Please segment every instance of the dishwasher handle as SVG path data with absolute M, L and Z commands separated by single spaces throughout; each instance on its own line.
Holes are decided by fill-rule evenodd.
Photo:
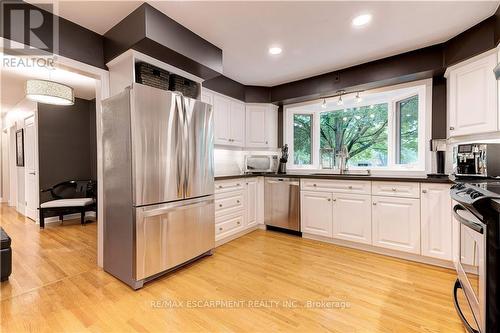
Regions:
M 293 186 L 298 186 L 299 184 L 299 182 L 297 181 L 293 181 L 279 178 L 276 180 L 267 180 L 265 181 L 269 184 L 287 184 Z

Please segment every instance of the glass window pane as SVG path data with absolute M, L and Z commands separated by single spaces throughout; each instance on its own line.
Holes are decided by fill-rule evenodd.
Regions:
M 323 165 L 328 164 L 328 160 L 334 160 L 335 153 L 338 152 L 343 145 L 347 146 L 349 153 L 348 166 L 353 167 L 382 167 L 387 166 L 388 146 L 388 103 L 377 104 L 320 113 L 320 157 Z
M 398 132 L 396 133 L 397 139 L 397 144 L 396 163 L 401 164 L 410 164 L 418 162 L 418 95 L 412 97 L 399 102 L 398 103 Z
M 293 153 L 294 157 L 294 165 L 308 165 L 312 164 L 312 134 L 313 114 L 293 114 L 293 129 L 294 151 Z

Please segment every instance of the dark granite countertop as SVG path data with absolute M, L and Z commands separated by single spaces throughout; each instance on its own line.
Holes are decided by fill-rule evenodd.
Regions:
M 383 176 L 371 175 L 367 176 L 361 175 L 351 175 L 329 174 L 301 174 L 297 173 L 287 174 L 280 174 L 259 173 L 255 174 L 246 174 L 222 176 L 215 177 L 215 180 L 226 180 L 230 179 L 254 177 L 260 176 L 284 178 L 303 178 L 326 179 L 359 180 L 382 181 L 412 182 L 433 183 L 441 183 L 450 184 L 454 182 L 449 178 L 435 178 L 423 176 L 412 177 L 410 176 Z

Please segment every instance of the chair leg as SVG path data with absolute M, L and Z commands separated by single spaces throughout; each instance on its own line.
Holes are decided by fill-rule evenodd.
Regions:
M 84 225 L 85 223 L 85 210 L 83 207 L 80 214 L 81 216 L 81 224 Z
M 44 223 L 44 211 L 41 207 L 39 210 L 39 221 L 40 229 L 44 229 L 45 224 Z
M 63 220 L 64 215 L 62 214 L 59 215 L 59 220 L 60 220 L 62 224 Z

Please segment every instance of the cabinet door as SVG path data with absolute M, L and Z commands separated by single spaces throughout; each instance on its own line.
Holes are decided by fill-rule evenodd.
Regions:
M 267 110 L 265 114 L 265 126 L 266 130 L 265 137 L 265 141 L 266 147 L 277 148 L 278 142 L 278 136 L 277 132 L 278 124 L 278 114 L 277 109 L 274 105 L 270 105 Z
M 258 196 L 257 177 L 252 179 L 248 179 L 246 183 L 246 203 L 247 220 L 246 218 L 247 227 L 249 227 L 257 225 L 257 219 L 258 209 L 257 211 L 258 204 L 257 199 L 258 201 Z
M 246 147 L 267 147 L 266 138 L 266 125 L 267 111 L 265 106 L 258 105 L 248 105 L 246 108 Z
M 362 243 L 371 244 L 371 196 L 367 195 L 347 194 L 333 194 L 333 237 L 346 240 Z
M 302 232 L 317 235 L 328 237 L 332 237 L 332 193 L 311 192 L 303 191 L 301 194 L 301 228 Z
M 229 137 L 231 145 L 242 147 L 245 145 L 245 108 L 244 104 L 236 101 L 230 101 L 230 126 L 229 130 L 230 134 Z
M 218 95 L 214 95 L 213 99 L 214 115 L 214 138 L 215 144 L 223 144 L 225 145 L 230 144 L 230 106 L 230 100 Z
M 214 102 L 213 100 L 214 98 L 214 94 L 210 92 L 205 89 L 202 89 L 201 101 L 211 105 L 213 106 Z
M 418 254 L 420 253 L 420 200 L 416 199 L 387 197 L 382 197 L 372 196 L 372 233 L 373 245 L 396 250 Z
M 497 113 L 497 82 L 492 72 L 497 63 L 497 57 L 495 53 L 450 71 L 449 82 L 449 136 L 453 136 L 482 133 L 494 131 L 498 130 Z
M 450 185 L 446 184 L 421 184 L 421 250 L 421 254 L 427 256 L 445 260 L 452 260 L 452 220 L 450 190 Z

